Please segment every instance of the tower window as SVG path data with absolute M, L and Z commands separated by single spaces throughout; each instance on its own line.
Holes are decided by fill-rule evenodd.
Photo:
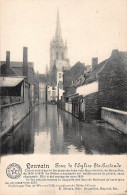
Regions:
M 61 55 L 62 59 L 64 59 L 64 55 L 63 51 Z
M 56 53 L 56 59 L 58 59 L 58 50 Z

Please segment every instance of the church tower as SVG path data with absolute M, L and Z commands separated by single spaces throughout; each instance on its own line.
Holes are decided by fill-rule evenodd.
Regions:
M 59 71 L 66 70 L 70 68 L 70 65 L 68 55 L 68 51 L 67 42 L 64 43 L 62 38 L 62 34 L 61 27 L 60 23 L 59 10 L 57 10 L 57 14 L 56 29 L 55 35 L 51 42 L 50 43 L 50 71 L 52 71 L 54 66 L 54 63 L 58 72 Z

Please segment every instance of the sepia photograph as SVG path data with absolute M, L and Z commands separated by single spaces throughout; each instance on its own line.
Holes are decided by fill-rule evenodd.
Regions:
M 19 188 L 25 190 L 23 195 L 28 194 L 28 189 L 31 189 L 30 194 L 38 195 L 39 194 L 76 194 L 80 195 L 85 194 L 89 195 L 110 194 L 125 195 L 127 192 L 127 182 L 126 178 L 127 174 L 127 0 L 35 0 L 0 0 L 0 137 L 1 179 L 3 180 L 1 184 L 2 188 L 0 195 L 7 195 L 12 191 Z M 21 191 L 16 194 L 23 194 Z M 107 181 L 109 185 L 105 187 Z M 31 191 L 35 189 L 40 191 Z M 30 178 L 26 177 L 28 174 Z

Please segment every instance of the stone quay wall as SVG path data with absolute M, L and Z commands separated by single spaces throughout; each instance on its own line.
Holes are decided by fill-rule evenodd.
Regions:
M 1 109 L 0 116 L 1 114 L 0 118 L 1 122 L 0 120 L 0 127 L 1 131 L 0 136 L 1 137 L 14 127 L 28 114 L 29 114 L 29 105 L 24 102 L 17 102 L 19 103 L 14 103 L 2 106 L 1 105 L 0 111 Z
M 122 111 L 109 108 L 103 107 L 102 106 L 101 113 L 101 118 L 109 123 L 115 127 L 115 128 L 124 133 L 127 134 L 127 112 Z

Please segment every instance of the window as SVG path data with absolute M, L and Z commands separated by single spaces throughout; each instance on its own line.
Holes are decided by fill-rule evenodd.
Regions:
M 63 82 L 61 81 L 59 81 L 59 88 L 62 89 L 63 89 Z
M 52 90 L 56 90 L 56 89 L 53 85 Z
M 59 78 L 62 78 L 62 73 L 59 73 Z
M 61 55 L 63 61 L 64 58 L 64 53 L 62 51 Z

